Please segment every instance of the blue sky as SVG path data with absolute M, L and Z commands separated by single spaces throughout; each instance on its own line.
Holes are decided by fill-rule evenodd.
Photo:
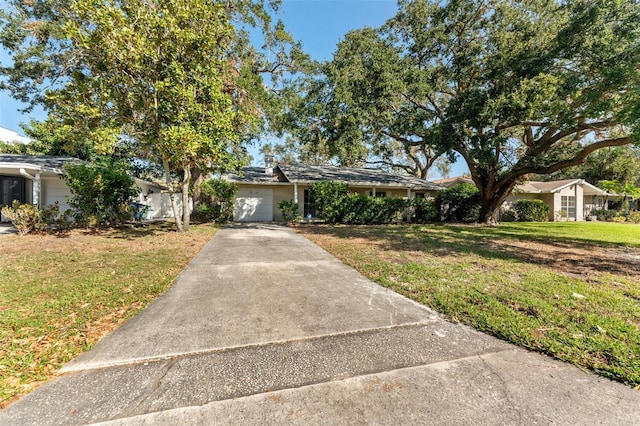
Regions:
M 396 0 L 283 0 L 279 15 L 288 30 L 296 40 L 300 40 L 303 44 L 304 50 L 317 60 L 329 60 L 332 56 L 338 43 L 348 31 L 368 26 L 373 27 L 379 26 L 397 13 L 397 5 Z M 0 93 L 0 126 L 22 133 L 19 124 L 23 122 L 28 122 L 30 117 L 37 119 L 44 119 L 44 114 L 38 110 L 29 116 L 21 115 L 17 110 L 24 106 L 13 100 L 5 93 Z M 254 164 L 260 164 L 261 160 L 256 148 L 252 148 L 250 152 L 254 157 Z M 0 60 L 6 61 L 6 53 L 0 52 Z M 0 0 L 0 4 L 5 3 Z

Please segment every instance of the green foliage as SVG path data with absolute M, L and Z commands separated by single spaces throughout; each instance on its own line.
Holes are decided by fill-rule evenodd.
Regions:
M 523 199 L 517 200 L 513 203 L 513 208 L 516 212 L 518 221 L 523 222 L 543 222 L 548 220 L 550 209 L 542 200 L 532 200 Z
M 634 184 L 636 186 L 640 186 L 640 148 L 633 145 L 606 148 L 596 151 L 588 156 L 584 164 L 566 169 L 547 177 L 548 180 L 556 180 L 581 178 L 593 184 L 604 181 L 614 181 Z
M 320 181 L 309 186 L 309 195 L 311 203 L 315 210 L 319 212 L 319 217 L 329 223 L 342 223 L 345 211 L 343 205 L 345 204 L 349 194 L 348 186 L 345 182 L 327 181 Z
M 370 225 L 385 224 L 401 222 L 407 207 L 407 203 L 404 199 L 396 197 L 373 197 L 357 194 L 349 194 L 343 204 L 337 208 L 342 208 L 342 219 L 341 223 L 355 225 Z
M 33 232 L 40 232 L 45 230 L 49 225 L 58 224 L 66 220 L 66 216 L 60 217 L 59 205 L 56 203 L 40 210 L 36 205 L 28 204 L 21 204 L 15 199 L 11 206 L 6 206 L 2 208 L 1 212 L 16 228 L 21 235 L 24 235 Z
M 227 222 L 233 219 L 233 211 L 234 201 L 237 191 L 237 184 L 228 182 L 222 179 L 211 179 L 201 184 L 200 198 L 196 210 L 196 217 L 200 220 L 208 222 L 223 223 Z
M 442 221 L 447 222 L 474 222 L 478 220 L 480 209 L 480 193 L 474 184 L 463 183 L 451 187 L 439 192 L 435 198 L 435 205 Z
M 611 218 L 611 221 L 617 223 L 623 223 L 627 221 L 627 220 L 626 216 L 622 215 L 618 212 L 618 214 L 617 214 Z
M 632 223 L 636 224 L 640 223 L 640 211 L 631 211 L 627 216 L 627 221 L 634 222 Z
M 410 201 L 410 205 L 412 208 L 412 222 L 421 223 L 428 223 L 435 222 L 439 220 L 439 214 L 435 204 L 433 200 L 425 198 L 415 198 Z
M 457 153 L 466 163 L 481 194 L 481 222 L 494 224 L 500 207 L 515 186 L 523 177 L 533 173 L 550 174 L 581 163 L 592 153 L 603 148 L 627 145 L 640 139 L 640 73 L 636 70 L 640 59 L 640 9 L 638 1 L 585 1 L 449 0 L 406 0 L 399 2 L 397 15 L 380 28 L 367 28 L 350 32 L 339 45 L 333 59 L 322 67 L 322 74 L 301 93 L 306 100 L 298 127 L 310 133 L 306 140 L 330 145 L 333 152 L 362 153 L 362 144 L 378 158 L 418 158 L 425 167 L 441 153 Z
M 598 221 L 612 221 L 613 219 L 618 213 L 616 210 L 599 209 L 594 212 Z
M 299 204 L 292 200 L 284 200 L 278 203 L 278 207 L 282 215 L 285 222 L 292 222 L 300 219 Z
M 139 194 L 140 190 L 135 184 L 134 180 L 127 172 L 128 166 L 122 162 L 106 158 L 93 163 L 79 164 L 69 164 L 65 166 L 65 180 L 73 196 L 69 201 L 74 218 L 81 224 L 92 226 L 101 225 L 117 225 L 131 219 L 131 199 Z
M 46 122 L 31 124 L 32 134 L 37 135 L 54 151 L 63 150 L 83 158 L 122 152 L 162 165 L 167 186 L 182 192 L 184 206 L 188 206 L 188 196 L 193 189 L 192 174 L 237 168 L 248 158 L 243 144 L 265 130 L 265 118 L 277 115 L 281 104 L 272 88 L 281 88 L 284 75 L 290 75 L 309 61 L 298 43 L 294 43 L 280 22 L 272 23 L 270 11 L 277 9 L 278 1 L 241 0 L 232 2 L 197 0 L 172 0 L 160 2 L 140 0 L 111 1 L 107 0 L 50 1 L 34 4 L 24 0 L 10 0 L 0 22 L 0 42 L 10 54 L 13 63 L 1 69 L 0 89 L 8 89 L 13 96 L 33 105 L 43 106 L 48 113 Z M 172 202 L 178 231 L 188 229 L 189 211 L 184 208 L 182 222 L 177 210 L 177 203 Z M 253 47 L 252 40 L 262 36 L 262 51 Z M 262 73 L 270 76 L 263 81 Z
M 517 220 L 517 216 L 516 212 L 512 209 L 501 209 L 499 218 L 500 222 L 514 222 Z
M 310 186 L 310 198 L 314 207 L 319 213 L 319 217 L 329 223 L 336 223 L 360 225 L 382 224 L 393 223 L 402 221 L 408 205 L 407 201 L 401 198 L 393 197 L 371 197 L 349 192 L 347 184 L 342 182 L 325 181 L 315 183 Z

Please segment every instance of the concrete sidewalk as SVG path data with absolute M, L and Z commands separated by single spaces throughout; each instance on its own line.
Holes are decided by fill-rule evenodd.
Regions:
M 1 224 L 0 222 L 0 237 L 4 235 L 8 235 L 17 234 L 18 230 L 11 224 L 2 222 Z
M 541 355 L 521 350 L 464 326 L 448 323 L 434 312 L 369 281 L 309 241 L 286 228 L 274 225 L 233 225 L 222 229 L 189 265 L 166 294 L 84 354 L 67 364 L 61 377 L 41 387 L 0 412 L 1 425 L 86 424 L 99 423 L 123 425 L 298 424 L 456 424 L 592 424 L 631 425 L 640 423 L 640 392 Z

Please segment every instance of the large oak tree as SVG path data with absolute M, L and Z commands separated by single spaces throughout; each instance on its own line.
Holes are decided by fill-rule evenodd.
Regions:
M 381 28 L 357 30 L 347 35 L 317 81 L 324 83 L 327 107 L 317 116 L 327 136 L 338 143 L 353 144 L 358 137 L 368 145 L 372 154 L 380 156 L 399 147 L 409 159 L 416 152 L 423 152 L 422 166 L 428 168 L 441 153 L 457 153 L 464 159 L 481 194 L 482 201 L 481 222 L 495 224 L 500 207 L 515 185 L 531 174 L 549 174 L 581 163 L 597 149 L 634 143 L 640 134 L 640 5 L 638 0 L 448 0 L 400 0 L 398 14 Z M 415 168 L 415 163 L 407 163 L 408 168 Z

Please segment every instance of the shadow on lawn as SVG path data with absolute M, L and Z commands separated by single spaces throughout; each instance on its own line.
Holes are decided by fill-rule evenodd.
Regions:
M 547 266 L 561 272 L 583 276 L 601 272 L 626 275 L 640 273 L 640 252 L 635 248 L 626 248 L 632 251 L 632 255 L 612 248 L 612 245 L 578 242 L 562 237 L 551 240 L 539 236 L 535 238 L 529 233 L 521 233 L 517 230 L 503 230 L 470 225 L 466 226 L 449 226 L 445 225 L 427 226 L 397 225 L 399 226 L 364 226 L 358 227 L 336 226 L 304 226 L 301 231 L 309 234 L 326 235 L 347 239 L 357 238 L 367 240 L 385 249 L 404 252 L 420 251 L 445 256 L 454 256 L 464 254 L 473 254 L 489 259 L 511 260 Z

